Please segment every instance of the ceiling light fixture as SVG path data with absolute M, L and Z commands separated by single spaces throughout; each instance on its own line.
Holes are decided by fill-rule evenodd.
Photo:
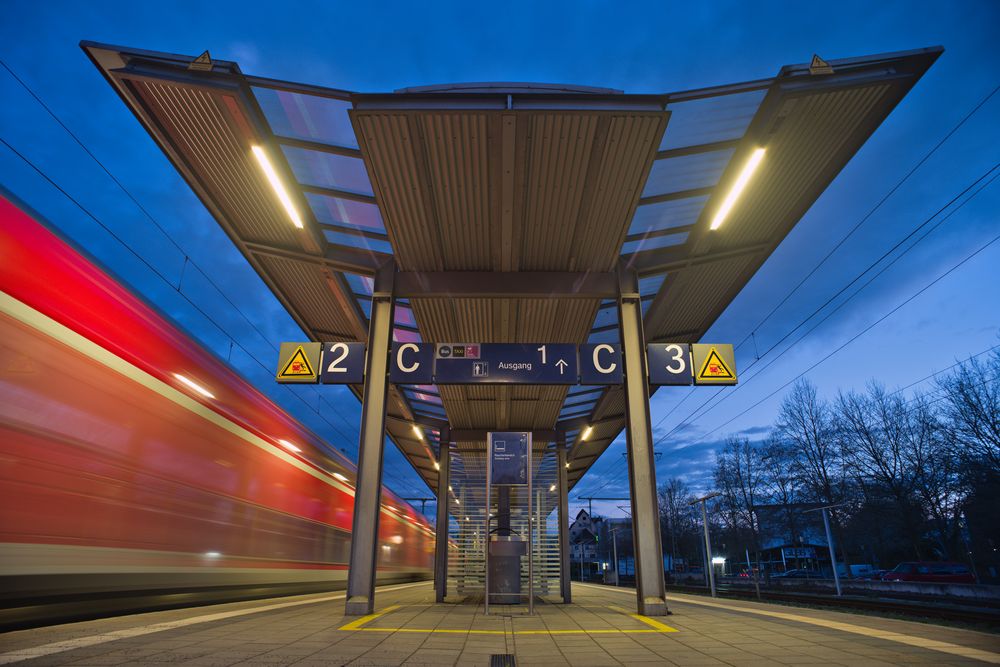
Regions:
M 211 392 L 199 384 L 181 374 L 173 373 L 174 377 L 183 384 L 208 398 L 213 399 L 216 397 Z
M 588 425 L 584 431 L 581 437 L 581 440 L 587 440 L 592 433 L 593 429 L 593 427 Z
M 290 197 L 262 147 L 256 145 L 252 147 L 252 151 L 264 173 L 295 227 L 302 229 L 304 226 L 301 218 Z
M 738 177 L 736 181 L 726 196 L 716 213 L 710 225 L 710 230 L 715 230 L 719 228 L 733 207 L 736 201 L 746 186 L 755 171 L 764 157 L 765 148 L 757 148 L 753 152 Z

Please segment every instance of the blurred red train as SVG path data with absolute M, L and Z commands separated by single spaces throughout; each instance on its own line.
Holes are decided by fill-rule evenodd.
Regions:
M 346 578 L 353 507 L 353 464 L 325 452 L 317 437 L 129 291 L 9 200 L 0 197 L 0 608 L 0 626 L 8 627 L 120 611 L 341 588 Z M 421 515 L 386 489 L 382 493 L 378 582 L 424 579 L 431 575 L 433 531 Z

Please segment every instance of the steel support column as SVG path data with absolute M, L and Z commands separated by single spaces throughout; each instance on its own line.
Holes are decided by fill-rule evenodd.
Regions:
M 666 603 L 661 539 L 649 405 L 649 397 L 641 305 L 636 272 L 619 264 L 619 295 L 618 304 L 625 377 L 624 388 L 626 407 L 626 425 L 635 561 L 637 603 L 638 613 L 648 616 L 657 616 L 669 614 Z
M 444 602 L 447 594 L 448 536 L 449 512 L 450 457 L 450 429 L 445 428 L 440 431 L 440 443 L 437 497 L 437 505 L 435 531 L 435 563 L 434 574 L 436 602 Z
M 558 527 L 560 592 L 564 603 L 571 603 L 571 571 L 569 535 L 568 480 L 567 459 L 568 449 L 564 432 L 560 437 L 557 445 Z
M 374 282 L 363 393 L 357 477 L 346 601 L 346 615 L 366 615 L 374 612 L 375 577 L 378 554 L 378 533 L 380 514 L 381 481 L 384 447 L 389 354 L 394 313 L 393 287 L 395 268 L 393 262 L 387 261 L 377 271 Z

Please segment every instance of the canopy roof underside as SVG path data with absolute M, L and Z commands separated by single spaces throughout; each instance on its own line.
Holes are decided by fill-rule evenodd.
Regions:
M 366 341 L 373 272 L 389 258 L 408 272 L 515 271 L 598 273 L 613 271 L 620 261 L 639 272 L 646 341 L 697 342 L 853 155 L 940 54 L 940 47 L 829 62 L 833 73 L 811 73 L 808 65 L 784 66 L 774 78 L 685 92 L 638 96 L 608 89 L 536 84 L 461 84 L 406 89 L 388 94 L 363 94 L 243 75 L 237 64 L 221 60 L 199 68 L 191 57 L 86 43 L 82 46 L 306 334 L 316 341 Z M 432 490 L 437 486 L 438 429 L 565 431 L 571 444 L 569 478 L 571 488 L 624 428 L 624 400 L 621 388 L 541 386 L 392 386 L 387 432 Z M 457 342 L 618 342 L 616 302 L 594 298 L 481 298 L 458 295 L 398 300 L 393 338 L 402 341 Z M 710 232 L 709 221 L 753 149 L 766 146 L 766 158 L 722 228 Z M 304 230 L 295 229 L 250 152 L 255 144 L 266 149 L 304 220 Z M 485 441 L 470 434 L 458 451 L 481 450 Z M 411 430 L 414 422 L 425 425 L 423 439 Z M 586 425 L 594 427 L 586 441 L 580 439 Z

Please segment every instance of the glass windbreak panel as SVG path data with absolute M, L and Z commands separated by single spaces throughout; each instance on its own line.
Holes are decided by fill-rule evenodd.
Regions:
M 253 92 L 265 115 L 273 133 L 282 136 L 319 142 L 349 148 L 358 148 L 358 142 L 347 112 L 353 105 L 347 100 L 334 99 L 267 88 L 253 88 Z
M 652 231 L 661 231 L 695 224 L 708 199 L 708 195 L 703 195 L 650 204 L 641 205 L 637 207 L 628 231 L 628 235 L 643 234 Z
M 678 234 L 667 234 L 643 238 L 625 243 L 622 248 L 622 254 L 627 255 L 646 250 L 653 250 L 684 244 L 688 237 L 688 232 L 683 232 Z
M 642 198 L 713 186 L 717 183 L 723 171 L 733 155 L 735 148 L 720 150 L 655 160 L 643 191 Z
M 324 236 L 330 243 L 345 246 L 356 249 L 364 249 L 385 254 L 392 254 L 392 248 L 390 243 L 385 240 L 368 238 L 364 236 L 329 230 L 324 230 Z
M 766 94 L 766 89 L 668 104 L 667 108 L 671 113 L 670 121 L 660 146 L 661 150 L 711 143 L 741 138 L 745 133 L 761 102 Z
M 281 146 L 296 178 L 302 184 L 345 191 L 357 194 L 373 196 L 373 190 L 362 160 L 358 158 L 287 146 Z
M 661 275 L 649 276 L 639 280 L 639 288 L 640 296 L 644 297 L 656 295 L 666 277 L 666 274 L 659 274 Z
M 306 197 L 316 219 L 320 223 L 348 227 L 363 230 L 385 233 L 384 225 L 378 208 L 375 204 L 356 201 L 314 193 L 306 193 Z
M 373 294 L 373 281 L 370 277 L 349 273 L 343 273 L 352 292 L 359 295 L 367 295 L 369 296 Z

